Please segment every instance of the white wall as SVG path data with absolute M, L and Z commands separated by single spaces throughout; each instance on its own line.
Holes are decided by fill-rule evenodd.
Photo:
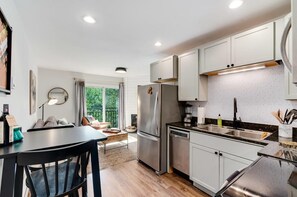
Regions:
M 10 114 L 14 115 L 18 124 L 23 127 L 23 131 L 25 131 L 33 125 L 36 120 L 36 113 L 32 115 L 29 114 L 29 70 L 32 69 L 37 76 L 37 71 L 36 67 L 33 63 L 30 53 L 29 42 L 24 31 L 23 25 L 20 17 L 13 1 L 0 1 L 0 6 L 2 10 L 10 25 L 13 29 L 12 48 L 12 76 L 15 87 L 12 91 L 11 95 L 6 95 L 0 92 L 0 113 L 2 113 L 3 104 L 9 104 L 10 110 Z
M 214 76 L 208 77 L 208 102 L 191 102 L 196 106 L 200 105 L 206 107 L 206 117 L 211 118 L 217 118 L 218 114 L 221 114 L 222 119 L 232 120 L 233 116 L 233 98 L 236 97 L 238 106 L 238 116 L 245 122 L 249 122 L 278 125 L 278 123 L 275 118 L 271 114 L 271 112 L 280 109 L 284 112 L 287 108 L 290 109 L 297 108 L 297 101 L 289 101 L 284 99 L 284 71 L 283 65 L 267 68 L 261 70 L 239 73 L 221 76 Z M 194 115 L 196 116 L 197 109 L 194 107 Z
M 70 122 L 75 122 L 75 97 L 74 78 L 82 79 L 85 80 L 86 84 L 94 84 L 107 85 L 118 86 L 120 82 L 122 82 L 124 78 L 93 75 L 80 73 L 68 71 L 55 70 L 42 68 L 38 68 L 38 93 L 37 91 L 38 97 L 38 107 L 47 100 L 47 95 L 49 90 L 55 87 L 61 87 L 65 89 L 69 94 L 69 98 L 67 102 L 61 105 L 53 105 L 51 106 L 45 105 L 44 114 L 45 119 L 50 116 L 54 116 L 58 119 L 62 118 L 66 118 Z M 41 118 L 41 110 L 38 110 L 38 118 Z
M 9 104 L 9 110 L 10 114 L 15 116 L 17 124 L 22 127 L 23 132 L 32 127 L 36 120 L 36 113 L 32 115 L 29 114 L 29 71 L 30 69 L 34 71 L 37 76 L 37 71 L 36 67 L 33 63 L 30 53 L 29 43 L 25 34 L 24 31 L 23 25 L 13 1 L 0 1 L 0 7 L 2 11 L 9 23 L 13 27 L 12 48 L 12 62 L 11 66 L 12 68 L 11 75 L 13 79 L 13 83 L 15 86 L 10 95 L 7 95 L 1 92 L 0 93 L 0 112 L 2 115 L 2 110 L 3 104 Z M 0 161 L 0 186 L 2 179 L 2 172 L 3 158 Z
M 148 75 L 129 77 L 125 78 L 125 100 L 126 106 L 125 104 L 126 116 L 126 126 L 132 125 L 131 124 L 131 114 L 137 114 L 137 86 L 140 85 L 145 85 L 150 83 L 150 76 L 148 73 Z

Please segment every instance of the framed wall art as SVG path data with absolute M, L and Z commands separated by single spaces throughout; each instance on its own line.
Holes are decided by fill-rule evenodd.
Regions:
M 11 57 L 12 37 L 12 30 L 1 9 L 0 10 L 0 91 L 10 95 L 11 91 Z
M 36 111 L 36 77 L 33 71 L 31 69 L 30 71 L 30 100 L 29 98 L 30 102 L 30 115 L 34 114 Z

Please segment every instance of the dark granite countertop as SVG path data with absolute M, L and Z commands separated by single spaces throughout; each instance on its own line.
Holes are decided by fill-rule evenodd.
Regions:
M 223 189 L 216 196 L 223 196 L 228 197 L 235 196 L 239 197 L 254 196 L 290 196 L 297 196 L 297 191 L 296 186 L 297 170 L 295 166 L 291 163 L 286 162 L 269 158 L 263 157 L 247 168 L 232 181 Z
M 283 138 L 278 136 L 278 133 L 273 126 L 271 127 L 260 128 L 257 130 L 266 131 L 263 129 L 267 128 L 274 132 L 264 140 L 257 141 L 228 135 L 213 131 L 209 131 L 206 127 L 185 126 L 183 122 L 170 123 L 166 125 L 170 126 L 208 134 L 254 143 L 264 145 L 263 149 L 257 153 L 261 158 L 248 167 L 221 191 L 224 191 L 222 196 L 289 196 L 288 192 L 296 192 L 291 196 L 297 196 L 297 169 L 295 165 L 297 166 L 297 152 L 291 152 L 281 146 L 279 142 L 297 142 L 297 137 L 296 132 L 293 131 L 293 138 Z
M 214 125 L 210 127 L 204 127 L 207 125 L 197 126 L 185 126 L 185 124 L 181 122 L 177 122 L 175 123 L 169 123 L 166 125 L 173 127 L 182 128 L 180 129 L 185 129 L 198 132 L 205 133 L 213 135 L 227 138 L 231 139 L 235 139 L 241 141 L 263 145 L 265 146 L 266 145 L 270 142 L 266 140 L 256 140 L 245 138 L 225 134 L 220 132 L 220 128 L 215 125 Z
M 284 142 L 289 141 L 297 142 L 297 135 L 293 135 L 293 138 L 283 138 L 278 136 L 278 132 L 276 131 L 275 131 L 269 136 L 263 140 L 254 140 L 246 138 L 238 137 L 221 133 L 217 130 L 216 129 L 210 130 L 209 131 L 209 127 L 201 126 L 203 127 L 191 126 L 187 126 L 182 122 L 177 122 L 173 123 L 169 123 L 166 125 L 170 126 L 199 132 L 227 138 L 231 139 L 235 139 L 241 141 L 258 144 L 265 146 L 262 150 L 258 152 L 258 155 L 261 156 L 270 157 L 286 161 L 296 163 L 297 165 L 297 151 L 289 151 L 288 153 L 288 149 L 284 149 L 281 145 L 280 147 L 280 142 Z M 265 128 L 271 131 L 270 127 L 265 125 L 264 127 L 258 126 L 258 130 L 264 131 Z M 252 128 L 257 129 L 255 126 Z M 275 128 L 272 129 L 275 130 Z
M 258 153 L 259 156 L 271 157 L 277 159 L 282 160 L 287 162 L 291 162 L 297 165 L 297 149 L 291 148 L 286 148 L 282 146 L 281 146 L 279 142 L 271 142 L 261 150 Z

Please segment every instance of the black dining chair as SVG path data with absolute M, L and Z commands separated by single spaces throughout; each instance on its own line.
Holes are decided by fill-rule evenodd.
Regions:
M 94 140 L 74 145 L 61 147 L 53 149 L 49 149 L 33 151 L 24 152 L 17 154 L 17 165 L 24 168 L 27 177 L 26 180 L 26 184 L 30 191 L 32 197 L 38 196 L 53 196 L 57 197 L 64 196 L 70 196 L 77 197 L 81 192 L 82 196 L 87 196 L 87 167 L 90 155 L 93 149 L 97 144 Z M 40 164 L 41 168 L 39 169 L 29 167 L 33 165 Z

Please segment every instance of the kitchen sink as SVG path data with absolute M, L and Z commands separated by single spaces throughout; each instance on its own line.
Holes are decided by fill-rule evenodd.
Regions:
M 254 140 L 262 140 L 268 137 L 272 133 L 266 132 L 253 130 L 243 129 L 241 128 L 235 129 L 231 127 L 224 127 L 226 126 L 220 127 L 216 125 L 210 124 L 208 125 L 199 125 L 196 127 L 192 127 L 193 129 L 197 129 L 206 131 L 212 133 L 217 133 L 225 135 L 232 136 L 236 137 L 249 139 Z
M 196 127 L 192 127 L 195 129 L 199 129 L 206 130 L 208 132 L 217 133 L 224 134 L 228 132 L 229 130 L 224 127 L 220 127 L 216 125 L 212 124 L 207 124 L 209 125 L 199 125 Z
M 270 134 L 271 136 L 271 133 L 258 131 L 245 130 L 241 130 L 229 129 L 229 132 L 225 133 L 226 135 L 230 135 L 238 137 L 253 139 L 258 140 L 262 140 L 269 136 Z

